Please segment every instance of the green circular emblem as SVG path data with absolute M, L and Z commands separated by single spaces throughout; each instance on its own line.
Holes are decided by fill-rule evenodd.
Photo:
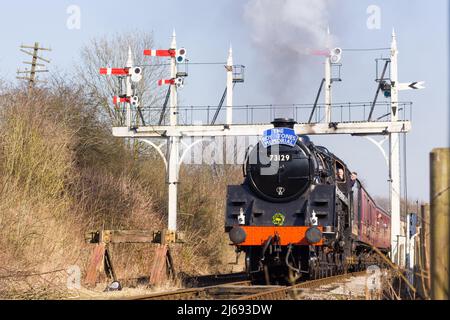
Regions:
M 284 224 L 285 220 L 285 216 L 283 214 L 279 213 L 275 214 L 272 218 L 272 221 L 274 225 L 278 226 L 282 226 Z

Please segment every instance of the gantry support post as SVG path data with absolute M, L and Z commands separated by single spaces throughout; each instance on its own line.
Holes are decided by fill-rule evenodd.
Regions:
M 390 133 L 390 197 L 391 201 L 390 205 L 391 209 L 391 257 L 392 261 L 402 267 L 405 267 L 405 253 L 404 240 L 401 228 L 401 199 L 400 186 L 401 182 L 400 169 L 400 133 Z M 391 52 L 391 92 L 391 122 L 398 122 L 398 111 L 399 94 L 398 87 L 398 52 L 395 32 L 393 31 L 392 35 Z
M 329 124 L 330 122 L 331 124 L 332 116 L 332 77 L 331 79 L 332 74 L 331 53 L 327 55 L 325 61 L 325 117 L 325 122 Z M 331 35 L 329 27 L 328 26 L 327 33 L 327 48 L 329 52 L 331 48 Z
M 331 60 L 330 56 L 327 56 L 325 62 L 325 111 L 325 115 L 326 123 L 331 123 L 331 118 L 332 98 L 332 92 L 331 67 Z
M 180 144 L 180 137 L 176 135 L 172 135 L 168 137 L 169 168 L 168 171 L 168 181 L 169 186 L 168 197 L 168 226 L 169 236 L 175 240 L 175 236 L 177 228 L 177 208 L 178 180 L 179 152 Z M 178 102 L 177 87 L 175 84 L 171 84 L 170 89 L 170 126 L 174 129 L 178 124 Z M 177 67 L 176 58 L 174 55 L 171 59 L 171 79 L 175 79 L 177 75 Z M 171 49 L 177 51 L 176 34 L 174 29 L 172 38 Z
M 227 105 L 226 110 L 226 124 L 228 125 L 232 125 L 233 121 L 233 56 L 232 47 L 230 46 L 229 52 L 226 69 L 227 71 L 227 90 L 226 101 Z
M 132 129 L 132 116 L 131 105 L 130 101 L 126 101 L 126 125 L 130 131 L 131 127 Z M 131 97 L 133 95 L 133 91 L 131 77 L 127 76 L 125 79 L 126 83 L 126 93 L 127 97 Z M 132 68 L 134 63 L 132 55 L 131 47 L 129 47 L 128 52 L 128 59 L 126 65 L 127 68 Z

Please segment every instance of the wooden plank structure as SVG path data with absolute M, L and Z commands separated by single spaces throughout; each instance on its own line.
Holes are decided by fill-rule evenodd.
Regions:
M 105 256 L 106 246 L 104 243 L 100 243 L 96 245 L 95 246 L 90 257 L 90 262 L 86 273 L 86 277 L 85 282 L 90 286 L 92 286 L 96 284 L 98 276 L 98 274 L 102 272 L 104 268 L 104 262 Z
M 149 282 L 152 284 L 159 284 L 163 282 L 166 278 L 166 271 L 165 273 L 166 265 L 166 257 L 168 253 L 168 246 L 166 245 L 158 245 L 158 246 L 155 250 L 155 256 L 154 256 L 152 268 L 150 274 L 150 278 Z
M 157 244 L 149 278 L 149 284 L 153 286 L 159 285 L 169 278 L 176 278 L 173 261 L 168 243 L 174 243 L 170 238 L 170 234 L 145 230 L 104 230 L 99 231 L 90 232 L 86 234 L 86 242 L 95 245 L 91 254 L 88 269 L 87 267 L 85 282 L 87 286 L 95 286 L 99 278 L 99 275 L 103 273 L 110 279 L 118 282 L 109 248 L 110 244 Z M 178 241 L 182 241 L 183 236 L 179 237 Z

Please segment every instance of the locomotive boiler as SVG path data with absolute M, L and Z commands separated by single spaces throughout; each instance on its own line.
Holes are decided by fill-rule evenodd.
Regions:
M 389 252 L 390 238 L 390 217 L 386 212 L 377 206 L 358 180 L 351 180 L 351 173 L 345 163 L 324 147 L 317 146 L 306 136 L 297 135 L 294 129 L 295 121 L 291 119 L 277 119 L 273 122 L 274 128 L 266 131 L 260 141 L 251 149 L 247 151 L 244 167 L 244 182 L 240 185 L 228 186 L 226 202 L 225 230 L 237 251 L 245 253 L 245 270 L 256 280 L 262 280 L 268 283 L 294 282 L 301 278 L 312 279 L 324 277 L 352 270 L 359 270 L 374 262 L 374 256 L 371 249 L 373 245 L 385 252 Z

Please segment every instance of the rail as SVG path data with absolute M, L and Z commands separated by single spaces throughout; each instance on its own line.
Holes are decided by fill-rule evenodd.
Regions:
M 311 289 L 338 282 L 354 277 L 367 275 L 366 270 L 361 272 L 349 273 L 303 282 L 299 284 L 291 286 L 282 286 L 252 285 L 250 281 L 243 281 L 200 288 L 184 289 L 168 292 L 158 293 L 154 294 L 128 298 L 127 300 L 227 300 L 231 299 L 236 300 L 278 300 L 289 299 L 290 295 L 299 289 Z
M 225 295 L 229 297 L 232 293 L 237 294 L 241 294 L 244 292 L 251 292 L 255 293 L 255 290 L 261 290 L 260 288 L 256 288 L 251 285 L 251 281 L 242 281 L 226 284 L 212 286 L 199 288 L 184 289 L 168 292 L 159 293 L 130 298 L 126 300 L 196 300 L 207 299 L 216 296 L 225 296 Z
M 348 279 L 352 277 L 356 277 L 360 276 L 367 275 L 367 271 L 361 271 L 359 272 L 342 274 L 334 276 L 308 281 L 295 285 L 283 288 L 271 290 L 266 292 L 261 292 L 253 295 L 245 296 L 237 300 L 281 300 L 289 298 L 290 294 L 294 293 L 297 289 L 308 289 L 317 288 L 322 286 L 331 284 L 342 281 Z

